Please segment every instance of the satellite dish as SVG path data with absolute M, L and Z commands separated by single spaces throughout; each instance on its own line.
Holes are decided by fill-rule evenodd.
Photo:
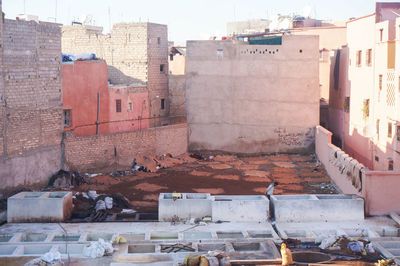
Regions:
M 312 11 L 312 7 L 310 6 L 305 6 L 303 9 L 302 14 L 305 18 L 309 18 Z

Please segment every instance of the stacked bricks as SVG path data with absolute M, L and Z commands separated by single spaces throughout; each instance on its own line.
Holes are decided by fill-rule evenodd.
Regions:
M 150 116 L 153 122 L 151 126 L 156 126 L 161 124 L 153 121 L 168 116 L 168 48 L 167 26 L 153 23 L 120 23 L 114 25 L 110 34 L 106 35 L 95 33 L 84 26 L 80 25 L 66 26 L 62 27 L 62 53 L 95 53 L 97 57 L 105 60 L 108 66 L 108 71 L 109 79 L 112 84 L 144 84 L 148 86 L 150 107 Z M 161 100 L 164 99 L 164 109 L 161 108 Z M 164 67 L 163 71 L 159 71 L 162 64 Z
M 169 153 L 175 156 L 187 152 L 187 139 L 188 129 L 187 124 L 177 124 L 168 126 L 146 129 L 138 131 L 115 133 L 106 135 L 94 136 L 75 136 L 73 132 L 66 132 L 65 145 L 66 163 L 69 170 L 85 171 L 106 169 L 112 167 L 118 166 L 124 169 L 132 166 L 133 159 L 138 156 L 153 155 L 160 155 Z
M 0 111 L 0 169 L 0 183 L 2 187 L 18 185 L 22 183 L 33 183 L 46 181 L 50 175 L 60 169 L 61 159 L 58 163 L 53 160 L 55 154 L 61 154 L 62 122 L 61 61 L 61 31 L 59 25 L 50 23 L 29 21 L 11 20 L 6 19 L 1 25 L 1 47 L 0 52 L 2 77 L 0 81 L 0 94 L 1 98 Z

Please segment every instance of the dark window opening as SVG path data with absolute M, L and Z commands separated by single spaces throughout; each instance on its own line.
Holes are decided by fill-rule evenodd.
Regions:
M 359 68 L 361 66 L 362 56 L 362 52 L 360 49 L 358 52 L 357 50 L 356 59 L 356 64 Z
M 165 99 L 161 99 L 161 109 L 164 110 L 165 108 Z
M 70 127 L 71 125 L 71 110 L 66 110 L 62 111 L 64 112 L 64 127 Z
M 119 99 L 117 100 L 116 101 L 116 112 L 121 112 L 122 108 L 121 107 L 121 100 Z
M 347 113 L 349 113 L 350 107 L 350 97 L 345 97 L 344 104 L 344 111 Z
M 383 83 L 383 75 L 379 75 L 379 89 L 381 92 L 383 85 L 382 86 Z
M 379 157 L 377 156 L 375 156 L 375 161 L 378 162 L 379 162 Z
M 382 43 L 383 39 L 383 29 L 380 29 L 380 40 Z
M 159 37 L 158 36 L 157 41 L 158 45 L 162 44 L 161 43 L 161 38 Z
M 390 159 L 388 162 L 388 169 L 389 171 L 393 171 L 394 169 L 394 161 Z
M 390 138 L 392 137 L 392 123 L 389 122 L 388 125 L 388 136 L 387 134 L 388 138 Z
M 396 129 L 397 141 L 400 141 L 400 126 L 397 126 Z
M 174 55 L 172 54 L 170 54 L 170 61 L 173 61 Z
M 372 64 L 372 49 L 368 49 L 366 53 L 366 64 L 367 66 L 371 66 Z
M 164 73 L 164 68 L 165 68 L 164 64 L 161 64 L 160 67 L 160 73 Z

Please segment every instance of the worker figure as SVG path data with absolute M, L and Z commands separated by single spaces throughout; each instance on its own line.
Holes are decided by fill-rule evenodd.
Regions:
M 266 192 L 266 194 L 269 201 L 272 194 L 273 195 L 274 190 L 275 186 L 279 185 L 278 184 L 278 182 L 274 182 L 272 183 L 267 187 Z

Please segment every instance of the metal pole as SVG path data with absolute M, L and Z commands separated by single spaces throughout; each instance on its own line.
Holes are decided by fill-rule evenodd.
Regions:
M 98 137 L 99 133 L 99 119 L 100 103 L 100 94 L 98 91 L 97 96 L 97 114 L 96 129 L 96 134 Z

